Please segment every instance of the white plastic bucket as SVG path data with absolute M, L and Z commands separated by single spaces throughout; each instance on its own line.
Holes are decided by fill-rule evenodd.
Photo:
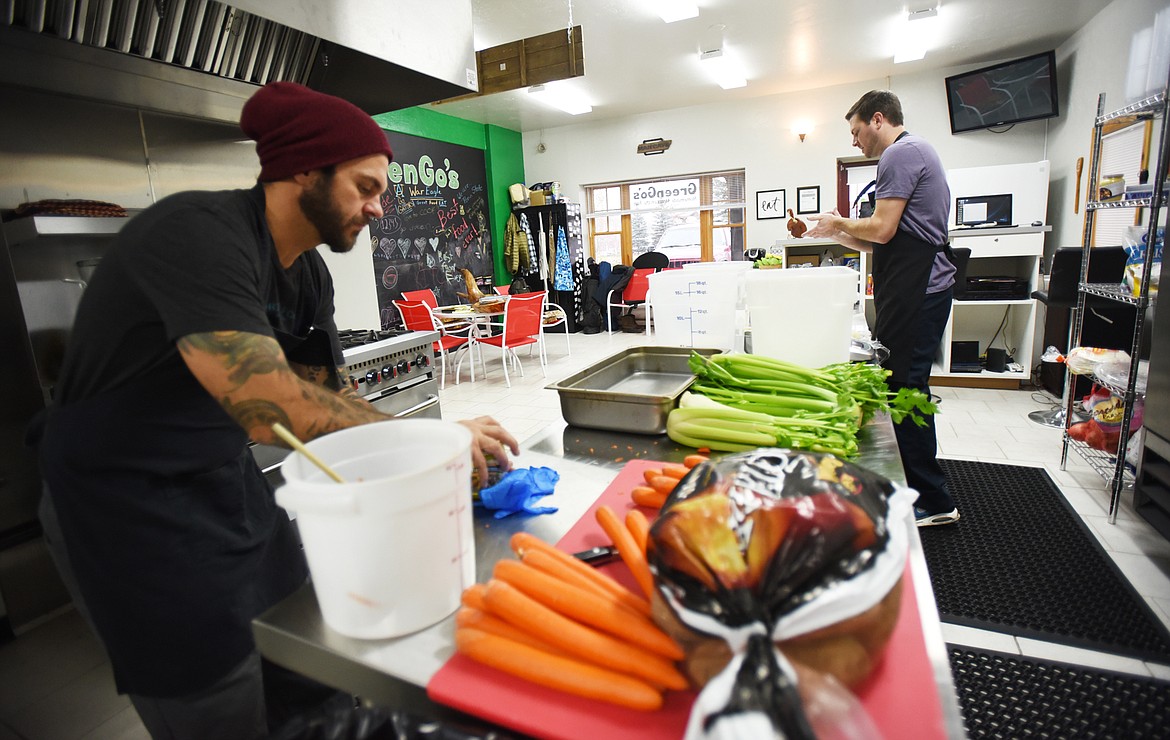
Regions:
M 814 368 L 834 363 L 849 361 L 854 306 L 858 299 L 858 274 L 849 267 L 827 266 L 800 269 L 754 270 L 746 276 L 745 288 L 750 319 L 752 352 Z
M 281 470 L 287 483 L 276 491 L 277 503 L 295 514 L 324 622 L 338 633 L 357 638 L 382 639 L 410 633 L 432 625 L 457 610 L 462 591 L 476 581 L 471 492 L 471 432 L 457 423 L 426 419 L 402 419 L 354 427 L 325 435 L 306 445 L 347 482 L 338 484 L 298 452 L 290 453 Z
M 659 272 L 649 277 L 649 300 L 656 344 L 672 346 L 714 348 L 730 350 L 734 344 L 737 298 L 743 273 L 738 270 L 716 269 L 684 269 Z

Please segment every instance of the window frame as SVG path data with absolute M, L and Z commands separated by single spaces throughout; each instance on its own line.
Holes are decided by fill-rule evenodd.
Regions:
M 652 178 L 588 184 L 584 185 L 586 207 L 583 216 L 585 221 L 589 256 L 596 260 L 596 237 L 617 233 L 612 231 L 596 231 L 596 219 L 621 217 L 621 264 L 631 265 L 633 261 L 633 243 L 630 186 L 639 184 L 688 179 L 699 179 L 700 204 L 696 207 L 699 217 L 700 247 L 700 259 L 704 262 L 714 261 L 714 228 L 729 229 L 728 244 L 734 244 L 734 233 L 730 230 L 738 228 L 743 236 L 743 245 L 746 250 L 746 198 L 743 194 L 746 178 L 745 169 L 674 175 L 666 175 Z M 718 177 L 739 177 L 740 200 L 713 202 L 713 182 Z M 621 209 L 593 210 L 595 190 L 619 187 L 621 194 Z M 716 224 L 715 213 L 717 211 L 727 211 L 727 223 Z M 739 221 L 731 220 L 738 209 Z

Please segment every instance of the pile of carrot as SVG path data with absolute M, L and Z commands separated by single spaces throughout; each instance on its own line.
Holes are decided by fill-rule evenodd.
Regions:
M 510 674 L 556 690 L 649 712 L 661 708 L 665 689 L 685 690 L 689 683 L 674 663 L 685 656 L 678 644 L 651 621 L 649 599 L 654 587 L 645 551 L 649 522 L 639 510 L 630 511 L 624 523 L 609 506 L 600 506 L 596 517 L 633 573 L 643 595 L 635 594 L 613 579 L 529 533 L 516 533 L 509 543 L 519 559 L 498 561 L 488 584 L 476 584 L 465 591 L 456 618 L 456 650 L 470 658 Z
M 666 464 L 661 468 L 650 468 L 644 471 L 645 485 L 635 486 L 631 492 L 631 498 L 635 504 L 652 509 L 660 509 L 683 476 L 692 468 L 699 464 L 708 460 L 707 455 L 697 454 L 687 455 L 682 464 Z

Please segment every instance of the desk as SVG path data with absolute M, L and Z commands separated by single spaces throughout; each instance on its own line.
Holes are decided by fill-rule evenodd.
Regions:
M 253 630 L 260 653 L 274 662 L 377 704 L 409 707 L 413 712 L 468 721 L 467 716 L 428 700 L 424 686 L 453 654 L 454 617 L 407 637 L 384 640 L 359 640 L 336 634 L 324 624 L 311 585 L 306 585 L 253 621 Z M 477 580 L 486 582 L 497 559 L 511 556 L 508 541 L 513 532 L 526 531 L 553 543 L 559 540 L 588 509 L 629 459 L 648 459 L 679 463 L 692 450 L 675 444 L 664 436 L 648 436 L 589 430 L 554 423 L 527 441 L 515 464 L 522 466 L 548 465 L 562 473 L 553 502 L 560 507 L 558 513 L 536 517 L 495 519 L 476 516 Z M 906 522 L 910 532 L 909 566 L 925 645 L 943 715 L 943 734 L 949 738 L 962 738 L 964 734 L 947 655 L 920 540 L 913 522 Z M 862 429 L 860 463 L 891 479 L 901 481 L 903 474 L 891 423 L 883 415 Z

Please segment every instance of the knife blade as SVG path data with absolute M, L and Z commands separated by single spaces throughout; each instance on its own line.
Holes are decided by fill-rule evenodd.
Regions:
M 585 563 L 596 567 L 607 563 L 619 557 L 616 547 L 611 546 L 607 547 L 596 547 L 586 550 L 574 553 L 573 556 Z

